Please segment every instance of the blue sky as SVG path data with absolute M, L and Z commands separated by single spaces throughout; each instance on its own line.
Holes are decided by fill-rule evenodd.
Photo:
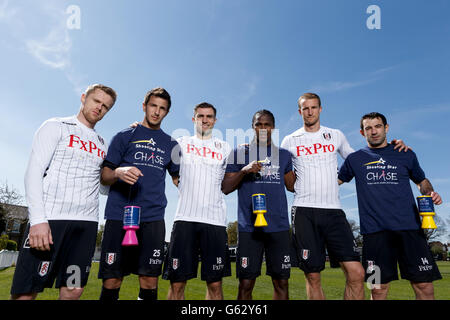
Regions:
M 207 101 L 219 108 L 216 128 L 225 134 L 226 129 L 249 129 L 254 111 L 264 108 L 274 111 L 280 139 L 301 126 L 296 101 L 303 92 L 313 91 L 321 95 L 323 104 L 321 124 L 342 130 L 355 150 L 366 145 L 359 133 L 359 118 L 367 112 L 378 111 L 386 115 L 391 126 L 389 137 L 403 138 L 414 149 L 427 176 L 445 201 L 435 210 L 446 221 L 448 233 L 444 241 L 450 240 L 450 167 L 448 163 L 450 145 L 446 126 L 450 115 L 450 64 L 448 60 L 450 53 L 450 4 L 447 0 L 423 1 L 340 1 L 328 0 L 316 1 L 220 0 L 122 1 L 0 0 L 0 165 L 3 169 L 0 178 L 24 193 L 23 178 L 34 132 L 44 120 L 57 116 L 66 116 L 78 113 L 80 93 L 91 83 L 103 83 L 112 87 L 118 92 L 118 100 L 113 109 L 96 128 L 107 140 L 130 123 L 143 118 L 141 103 L 146 92 L 156 86 L 164 86 L 172 94 L 173 106 L 163 125 L 163 129 L 170 134 L 181 127 L 192 132 L 192 109 L 198 102 Z M 352 183 L 341 187 L 341 199 L 348 218 L 358 221 L 355 189 Z M 176 188 L 168 183 L 166 190 L 169 202 L 166 212 L 167 235 L 170 234 L 177 197 Z M 381 13 L 381 29 L 370 30 L 365 23 L 372 14 L 365 12 L 370 5 L 378 5 Z M 72 15 L 65 10 L 75 4 L 80 10 L 80 29 L 69 29 L 66 24 Z M 226 196 L 229 222 L 236 220 L 236 193 Z M 105 201 L 102 197 L 101 212 L 102 217 Z

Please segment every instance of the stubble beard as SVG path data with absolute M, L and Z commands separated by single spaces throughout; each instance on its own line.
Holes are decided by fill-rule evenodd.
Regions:
M 382 137 L 384 138 L 379 140 L 381 141 L 378 142 L 372 139 L 368 138 L 368 143 L 371 148 L 377 148 L 384 144 L 386 140 L 386 137 Z

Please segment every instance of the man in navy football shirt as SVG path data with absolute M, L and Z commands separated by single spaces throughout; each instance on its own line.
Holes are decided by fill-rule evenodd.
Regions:
M 252 299 L 252 293 L 257 277 L 260 275 L 264 252 L 267 269 L 267 274 L 271 276 L 274 288 L 273 299 L 288 299 L 288 280 L 290 276 L 290 248 L 289 221 L 285 185 L 290 191 L 294 191 L 295 175 L 292 170 L 292 163 L 290 154 L 287 150 L 279 148 L 272 143 L 271 132 L 275 126 L 275 120 L 273 114 L 267 110 L 259 110 L 253 117 L 252 126 L 255 132 L 255 138 L 252 143 L 236 148 L 230 156 L 222 186 L 222 191 L 226 194 L 238 189 L 238 250 L 236 266 L 239 283 L 238 299 L 247 300 Z M 265 194 L 267 210 L 265 217 L 269 226 L 263 227 L 254 227 L 255 219 L 252 208 L 252 194 L 261 194 Z
M 434 203 L 438 205 L 442 203 L 441 197 L 435 191 L 421 168 L 414 152 L 410 150 L 405 153 L 396 152 L 393 145 L 387 143 L 386 135 L 389 127 L 384 115 L 375 112 L 364 115 L 361 120 L 361 134 L 366 138 L 368 146 L 349 155 L 340 169 L 338 177 L 339 183 L 348 182 L 355 176 L 360 219 L 361 233 L 363 237 L 363 265 L 366 271 L 366 281 L 371 284 L 372 299 L 386 299 L 388 293 L 390 281 L 398 279 L 397 262 L 399 265 L 402 278 L 410 281 L 417 299 L 434 299 L 434 289 L 432 281 L 442 278 L 432 256 L 420 224 L 420 220 L 414 197 L 410 185 L 410 179 L 417 185 L 422 195 L 430 195 Z
M 164 215 L 167 200 L 165 194 L 165 185 L 166 169 L 177 184 L 180 159 L 176 159 L 178 144 L 160 128 L 162 121 L 168 113 L 171 105 L 170 95 L 164 88 L 155 88 L 147 93 L 143 105 L 145 116 L 143 122 L 135 127 L 125 129 L 117 134 L 113 138 L 103 165 L 102 178 L 102 184 L 111 185 L 105 211 L 106 222 L 102 244 L 102 249 L 99 276 L 104 281 L 100 300 L 117 300 L 123 277 L 131 273 L 138 274 L 140 285 L 139 299 L 146 300 L 155 300 L 157 296 L 158 277 L 161 273 L 164 253 L 165 230 Z M 140 227 L 137 231 L 139 246 L 122 247 L 121 243 L 124 236 L 123 223 L 124 206 L 141 206 L 140 219 Z

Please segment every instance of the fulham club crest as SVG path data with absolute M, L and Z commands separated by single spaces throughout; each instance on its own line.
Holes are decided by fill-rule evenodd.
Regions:
M 323 133 L 323 135 L 324 139 L 328 141 L 331 140 L 331 133 L 327 132 Z
M 41 277 L 45 276 L 48 272 L 50 267 L 51 262 L 49 261 L 42 261 L 39 266 L 39 270 L 38 272 Z
M 172 266 L 173 270 L 174 270 L 178 269 L 179 265 L 179 261 L 178 258 L 173 258 L 172 262 Z
M 374 261 L 368 260 L 367 262 L 368 266 L 367 269 L 367 273 L 371 273 L 373 272 L 375 268 L 373 267 L 375 266 Z
M 241 257 L 241 267 L 243 268 L 247 268 L 248 264 L 248 258 L 246 257 Z
M 108 265 L 112 265 L 116 260 L 116 253 L 107 253 L 106 258 L 106 262 Z
M 310 250 L 304 249 L 302 251 L 302 256 L 303 260 L 307 260 L 309 258 L 309 254 Z

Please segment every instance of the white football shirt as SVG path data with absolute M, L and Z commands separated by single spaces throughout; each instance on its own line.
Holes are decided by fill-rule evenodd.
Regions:
M 340 130 L 325 127 L 321 126 L 317 132 L 307 132 L 303 127 L 297 130 L 283 139 L 281 146 L 291 152 L 294 170 L 296 174 L 295 191 L 293 206 L 337 209 L 341 209 L 337 175 L 338 171 L 337 152 L 345 159 L 350 153 L 354 152 L 344 135 Z
M 99 211 L 98 195 L 100 187 L 100 177 L 101 165 L 106 155 L 107 145 L 104 140 L 94 129 L 90 129 L 79 121 L 76 116 L 62 118 L 53 118 L 44 122 L 36 132 L 33 140 L 31 154 L 25 176 L 25 190 L 29 213 L 30 226 L 50 220 L 71 220 L 98 221 Z
M 198 222 L 222 226 L 226 226 L 226 206 L 223 194 L 221 190 L 221 185 L 225 172 L 227 159 L 231 149 L 227 143 L 214 137 L 210 139 L 202 140 L 195 136 L 190 137 L 182 137 L 177 140 L 181 148 L 180 175 L 180 180 L 178 188 L 179 192 L 179 199 L 175 216 L 174 221 L 183 221 Z

